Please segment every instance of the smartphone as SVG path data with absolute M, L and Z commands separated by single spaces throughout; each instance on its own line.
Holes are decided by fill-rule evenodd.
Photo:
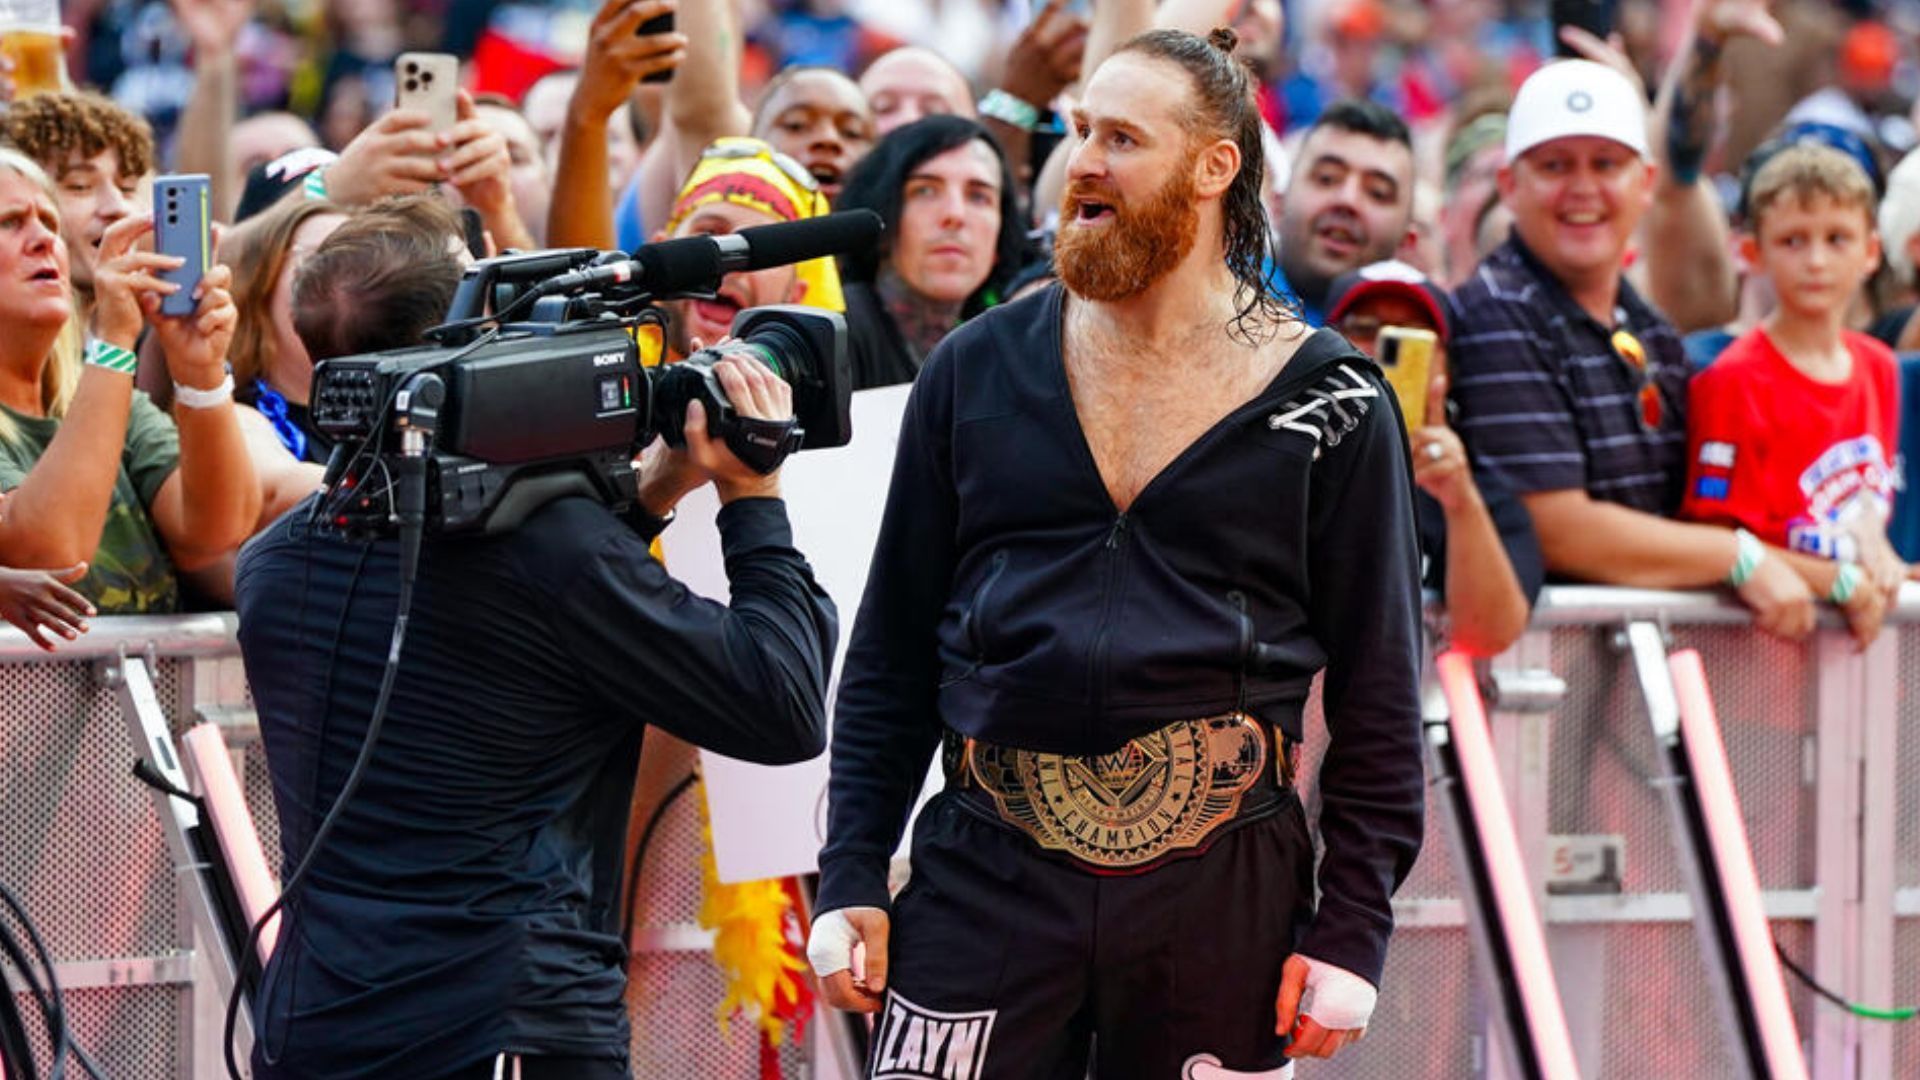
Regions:
M 1415 327 L 1387 326 L 1381 328 L 1377 338 L 1378 361 L 1399 402 L 1402 415 L 1410 431 L 1425 426 L 1429 421 L 1425 414 L 1430 373 L 1438 338 L 1433 331 Z
M 471 207 L 461 207 L 458 212 L 465 244 L 469 253 L 476 262 L 490 257 L 487 247 L 487 241 L 484 229 L 484 223 L 479 213 Z
M 457 123 L 457 102 L 459 62 L 453 54 L 409 52 L 400 55 L 395 62 L 396 106 L 420 110 L 430 117 L 429 129 L 437 133 L 449 130 Z
M 210 206 L 210 183 L 207 174 L 162 175 L 154 183 L 155 248 L 158 253 L 179 257 L 184 261 L 180 268 L 159 274 L 162 279 L 180 285 L 177 291 L 161 299 L 160 312 L 168 317 L 193 315 L 198 303 L 193 292 L 211 265 Z
M 636 37 L 645 37 L 660 34 L 673 33 L 675 26 L 674 12 L 669 11 L 643 22 L 636 30 Z M 669 68 L 649 73 L 640 80 L 644 83 L 668 83 L 673 77 L 674 69 Z
M 1560 29 L 1564 26 L 1576 26 L 1604 41 L 1614 31 L 1617 14 L 1618 0 L 1550 0 L 1549 11 L 1552 24 L 1556 56 L 1577 58 L 1581 55 L 1561 40 Z

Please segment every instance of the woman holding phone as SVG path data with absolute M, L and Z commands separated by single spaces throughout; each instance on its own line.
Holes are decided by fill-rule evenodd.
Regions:
M 1413 452 L 1417 523 L 1424 587 L 1440 594 L 1447 614 L 1446 636 L 1452 644 L 1480 657 L 1496 655 L 1510 647 L 1527 627 L 1532 604 L 1544 581 L 1544 564 L 1528 513 L 1515 495 L 1487 477 L 1476 475 L 1463 443 L 1450 425 L 1446 347 L 1452 323 L 1451 301 L 1440 288 L 1416 268 L 1396 260 L 1370 264 L 1335 279 L 1328 292 L 1328 325 L 1382 364 L 1398 398 Z
M 194 291 L 199 301 L 192 314 L 174 319 L 159 316 L 160 299 L 179 290 L 160 276 L 181 266 L 181 260 L 135 248 L 153 226 L 151 215 L 128 216 L 106 229 L 95 266 L 94 338 L 84 341 L 75 314 L 69 263 L 52 182 L 34 161 L 11 149 L 0 149 L 0 392 L 0 565 L 60 570 L 84 562 L 90 567 L 75 587 L 103 614 L 176 612 L 181 604 L 177 572 L 214 565 L 248 536 L 258 512 L 260 493 L 234 412 L 225 359 L 236 316 L 225 267 L 212 266 Z M 134 346 L 144 324 L 151 326 L 175 386 L 177 419 L 171 419 L 133 386 Z

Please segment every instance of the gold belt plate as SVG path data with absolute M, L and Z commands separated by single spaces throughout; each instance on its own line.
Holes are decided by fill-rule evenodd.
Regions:
M 1027 833 L 1042 848 L 1065 852 L 1096 867 L 1119 870 L 1140 867 L 1170 852 L 1197 846 L 1214 830 L 1237 814 L 1243 793 L 1256 782 L 1266 764 L 1267 744 L 1257 720 L 1237 712 L 1214 717 L 1177 722 L 1131 740 L 1113 752 L 1087 756 L 1052 754 L 971 741 L 967 749 L 969 769 L 981 787 L 991 795 L 1003 820 Z

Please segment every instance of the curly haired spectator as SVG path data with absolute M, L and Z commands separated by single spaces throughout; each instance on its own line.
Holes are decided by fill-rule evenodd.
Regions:
M 106 229 L 123 218 L 150 209 L 151 191 L 148 182 L 156 164 L 153 137 L 148 123 L 101 94 L 87 91 L 37 95 L 11 104 L 0 121 L 0 137 L 38 163 L 54 179 L 63 231 L 72 265 L 72 282 L 83 302 L 83 317 L 90 311 L 93 299 L 95 261 Z

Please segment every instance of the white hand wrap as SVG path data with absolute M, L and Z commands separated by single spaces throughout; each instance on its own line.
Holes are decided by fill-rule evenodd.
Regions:
M 860 936 L 846 916 L 846 909 L 836 909 L 814 919 L 807 947 L 807 957 L 816 975 L 823 978 L 853 966 L 855 947 L 860 944 Z M 856 976 L 862 976 L 865 972 L 855 971 Z
M 1366 1028 L 1377 1001 L 1377 989 L 1363 978 L 1337 966 L 1302 955 L 1309 968 L 1300 1008 L 1301 1015 L 1310 1015 L 1320 1025 L 1330 1031 Z

